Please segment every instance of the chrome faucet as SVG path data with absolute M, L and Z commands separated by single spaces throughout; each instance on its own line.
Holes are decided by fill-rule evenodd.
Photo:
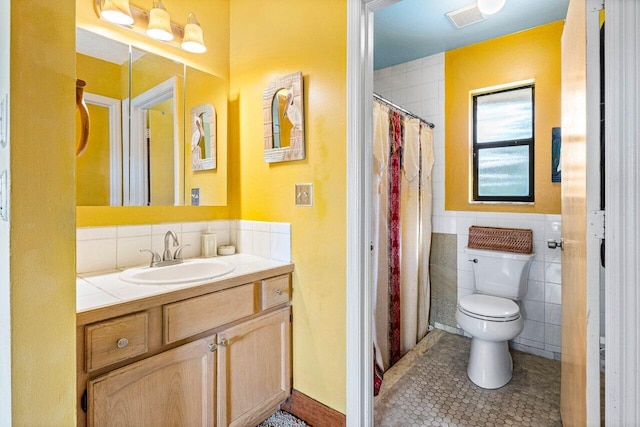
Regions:
M 174 259 L 170 247 L 170 238 L 173 238 L 173 246 L 179 246 L 177 235 L 174 231 L 169 230 L 165 235 L 164 244 L 163 261 L 170 261 Z
M 158 253 L 152 250 L 145 249 L 141 249 L 140 252 L 150 252 L 153 256 L 149 267 L 158 267 L 178 264 L 183 262 L 182 253 L 183 248 L 190 245 L 179 245 L 178 237 L 174 231 L 169 230 L 165 235 L 164 242 L 164 249 L 162 259 Z M 173 247 L 178 247 L 172 255 L 171 248 L 171 240 L 173 240 Z

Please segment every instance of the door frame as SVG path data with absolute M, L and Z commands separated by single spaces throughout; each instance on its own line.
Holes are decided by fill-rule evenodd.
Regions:
M 177 78 L 173 76 L 132 99 L 129 105 L 130 111 L 130 137 L 128 144 L 129 179 L 128 184 L 129 190 L 125 198 L 125 205 L 146 206 L 150 200 L 149 187 L 150 178 L 148 165 L 149 151 L 148 152 L 146 130 L 148 126 L 147 121 L 146 110 L 168 99 L 173 99 L 173 113 L 174 168 L 173 172 L 174 180 L 174 204 L 179 205 L 180 189 L 179 158 L 180 142 L 178 136 L 177 107 L 176 103 L 177 97 Z
M 640 328 L 624 328 L 627 324 L 639 325 L 638 305 L 640 274 L 636 263 L 640 255 L 640 236 L 624 231 L 640 229 L 640 206 L 626 202 L 640 197 L 640 178 L 636 178 L 636 171 L 640 163 L 640 154 L 635 141 L 640 141 L 639 114 L 640 97 L 636 90 L 640 75 L 640 69 L 634 66 L 640 59 L 634 22 L 640 19 L 640 5 L 633 0 L 606 0 L 607 15 L 605 60 L 606 138 L 609 142 L 606 160 L 606 206 L 607 226 L 605 231 L 607 268 L 605 273 L 606 323 L 607 366 L 606 373 L 606 425 L 635 424 L 640 413 L 640 379 L 634 374 L 640 365 L 640 356 L 628 351 L 640 345 Z M 371 146 L 367 143 L 372 137 L 373 55 L 373 12 L 398 0 L 347 0 L 347 194 L 353 195 L 347 199 L 347 243 L 346 300 L 347 304 L 346 383 L 347 426 L 367 426 L 373 424 L 372 372 L 373 364 L 371 324 L 372 320 L 371 253 L 371 191 Z
M 360 427 L 373 425 L 373 349 L 372 326 L 372 231 L 371 220 L 372 206 L 373 152 L 372 148 L 373 108 L 373 12 L 400 0 L 347 0 L 347 194 L 353 195 L 347 198 L 346 210 L 347 218 L 347 237 L 346 302 L 347 306 L 346 355 L 346 426 Z
M 640 4 L 635 0 L 605 0 L 606 15 L 605 34 L 605 138 L 607 149 L 605 159 L 606 216 L 605 237 L 606 241 L 605 258 L 605 329 L 606 351 L 605 385 L 605 425 L 637 425 L 640 415 L 640 378 L 637 372 L 640 365 L 640 355 L 635 351 L 640 343 L 640 317 L 638 303 L 640 296 L 640 271 L 638 263 L 640 256 L 640 207 L 636 202 L 640 197 L 640 178 L 636 172 L 640 163 L 640 150 L 637 145 L 640 140 L 640 97 L 637 83 L 640 79 L 640 50 L 638 40 L 640 36 L 635 24 L 640 20 Z
M 586 169 L 592 172 L 586 174 L 586 203 L 587 215 L 586 246 L 586 311 L 587 315 L 586 332 L 586 417 L 587 425 L 599 425 L 601 410 L 600 385 L 600 251 L 602 229 L 598 228 L 597 220 L 600 209 L 600 154 L 600 89 L 601 85 L 600 72 L 600 30 L 599 19 L 604 0 L 587 0 L 586 5 L 586 150 Z
M 89 92 L 85 92 L 84 97 L 86 103 L 92 105 L 108 109 L 109 121 L 109 141 L 110 163 L 109 167 L 110 171 L 110 206 L 122 206 L 122 141 L 121 118 L 121 101 L 117 99 L 107 97 Z

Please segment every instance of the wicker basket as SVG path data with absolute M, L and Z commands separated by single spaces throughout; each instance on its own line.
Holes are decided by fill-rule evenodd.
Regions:
M 511 252 L 529 254 L 533 252 L 532 234 L 532 230 L 528 229 L 506 228 L 470 226 L 469 231 L 468 248 L 470 248 Z

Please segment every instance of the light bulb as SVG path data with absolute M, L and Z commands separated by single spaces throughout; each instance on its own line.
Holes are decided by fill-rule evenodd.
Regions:
M 477 0 L 477 6 L 480 11 L 483 15 L 489 15 L 494 14 L 501 10 L 504 6 L 507 0 Z
M 128 0 L 104 0 L 100 13 L 100 16 L 104 19 L 110 22 L 121 25 L 129 25 L 133 24 L 134 20 L 131 13 Z
M 171 27 L 169 14 L 165 9 L 161 1 L 154 1 L 153 7 L 150 12 L 149 17 L 149 23 L 146 32 L 152 38 L 163 41 L 171 41 L 174 37 Z
M 191 13 L 188 18 L 188 21 L 184 29 L 184 37 L 181 46 L 185 51 L 193 53 L 201 53 L 206 52 L 206 47 L 203 38 L 203 31 L 195 17 L 195 15 Z

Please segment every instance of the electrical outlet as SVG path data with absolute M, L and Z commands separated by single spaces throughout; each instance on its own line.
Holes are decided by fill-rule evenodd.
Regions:
M 295 184 L 295 206 L 313 206 L 313 183 L 307 183 L 305 184 Z

